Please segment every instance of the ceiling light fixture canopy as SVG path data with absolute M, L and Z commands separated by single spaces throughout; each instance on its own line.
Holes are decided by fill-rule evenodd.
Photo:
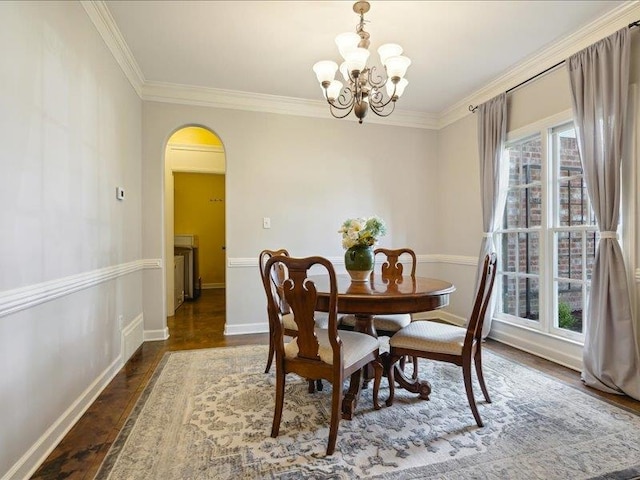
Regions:
M 335 118 L 345 118 L 353 111 L 361 124 L 369 109 L 381 117 L 389 116 L 395 108 L 396 101 L 403 93 L 408 83 L 404 76 L 412 61 L 407 57 L 402 55 L 403 51 L 402 46 L 391 43 L 382 45 L 377 50 L 386 73 L 386 79 L 376 72 L 376 66 L 368 67 L 370 34 L 364 30 L 364 14 L 370 10 L 370 4 L 366 1 L 358 1 L 353 6 L 354 12 L 360 15 L 360 21 L 356 28 L 356 32 L 349 32 L 338 35 L 335 40 L 340 54 L 344 60 L 340 67 L 333 61 L 319 61 L 313 67 L 329 106 L 330 112 Z M 347 85 L 334 78 L 338 68 Z

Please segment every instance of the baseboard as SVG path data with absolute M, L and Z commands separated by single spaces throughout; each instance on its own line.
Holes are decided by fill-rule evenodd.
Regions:
M 0 480 L 15 480 L 29 478 L 45 460 L 86 411 L 93 403 L 104 389 L 120 370 L 123 364 L 122 357 L 118 356 L 103 372 L 44 433 L 8 472 Z
M 432 311 L 423 312 L 412 314 L 412 320 L 431 320 L 438 319 L 443 320 L 454 325 L 460 326 L 464 326 L 466 323 L 466 319 L 452 314 L 444 310 L 436 310 Z
M 208 289 L 224 289 L 226 285 L 224 284 L 226 283 L 204 283 L 203 282 L 202 287 L 203 290 Z
M 161 341 L 165 340 L 169 338 L 169 331 L 167 326 L 163 329 L 155 330 L 144 330 L 143 337 L 143 341 Z
M 142 344 L 144 340 L 143 314 L 141 313 L 122 330 L 121 339 L 121 352 L 123 365 L 125 364 Z
M 225 335 L 243 335 L 247 334 L 268 333 L 269 331 L 269 327 L 267 322 L 262 323 L 257 323 L 241 325 L 225 325 Z

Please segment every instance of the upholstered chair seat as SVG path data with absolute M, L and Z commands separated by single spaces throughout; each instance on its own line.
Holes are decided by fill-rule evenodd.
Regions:
M 388 315 L 377 315 L 373 317 L 373 323 L 376 331 L 383 332 L 396 332 L 410 324 L 412 319 L 410 314 L 392 314 Z M 354 315 L 345 315 L 341 317 L 340 325 L 354 328 L 356 320 Z
M 389 342 L 390 346 L 399 349 L 404 349 L 424 351 L 455 355 L 461 355 L 467 330 L 457 326 L 431 321 L 416 321 L 407 326 L 391 337 Z
M 344 368 L 349 368 L 357 361 L 374 350 L 379 348 L 380 343 L 378 339 L 366 334 L 355 332 L 345 331 L 340 333 L 340 338 L 342 341 L 342 346 L 344 353 L 343 362 Z M 316 334 L 319 346 L 318 354 L 321 360 L 329 365 L 333 365 L 333 350 L 329 340 L 328 329 L 316 329 Z M 284 346 L 286 358 L 295 358 L 298 354 L 298 347 L 297 338 L 293 339 Z

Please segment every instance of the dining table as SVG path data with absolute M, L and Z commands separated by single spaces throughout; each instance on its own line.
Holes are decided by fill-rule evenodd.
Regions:
M 337 274 L 337 301 L 339 314 L 354 314 L 356 322 L 353 330 L 377 337 L 373 319 L 375 315 L 392 314 L 407 314 L 431 311 L 448 306 L 450 294 L 455 291 L 455 286 L 448 281 L 432 278 L 406 275 L 390 278 L 374 272 L 364 281 L 353 281 L 348 274 Z M 416 372 L 409 379 L 400 368 L 395 367 L 395 378 L 401 387 L 418 394 L 423 398 L 428 399 L 431 387 L 428 381 L 419 379 Z M 317 295 L 316 310 L 327 312 L 329 308 L 329 275 L 312 275 L 308 278 L 315 284 Z M 360 393 L 361 383 L 352 381 L 344 397 L 342 407 L 342 417 L 351 420 Z M 383 366 L 388 360 L 388 353 L 380 355 Z

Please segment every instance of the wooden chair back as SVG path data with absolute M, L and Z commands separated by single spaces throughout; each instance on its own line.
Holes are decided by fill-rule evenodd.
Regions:
M 290 313 L 290 309 L 283 295 L 282 288 L 282 283 L 284 282 L 285 274 L 283 265 L 278 265 L 278 267 L 274 269 L 269 277 L 274 287 L 277 289 L 279 301 L 278 307 L 281 313 L 284 314 Z M 259 253 L 259 265 L 262 279 L 264 283 L 266 272 L 266 264 L 269 259 L 275 256 L 283 256 L 290 257 L 289 253 L 286 249 L 270 250 L 266 249 Z
M 483 267 L 483 272 L 478 286 L 473 309 L 467 324 L 467 331 L 464 344 L 465 348 L 469 348 L 474 342 L 480 342 L 482 339 L 482 333 L 484 321 L 490 301 L 494 283 L 495 282 L 497 257 L 495 253 L 490 253 L 485 256 Z
M 267 259 L 263 283 L 268 301 L 268 311 L 271 318 L 270 322 L 275 328 L 275 336 L 276 383 L 275 408 L 271 434 L 273 438 L 278 437 L 284 403 L 286 377 L 287 373 L 294 373 L 310 381 L 324 379 L 332 382 L 331 403 L 331 417 L 327 450 L 327 455 L 331 455 L 335 449 L 339 423 L 343 413 L 343 381 L 347 375 L 351 376 L 349 391 L 345 398 L 346 412 L 352 412 L 356 405 L 363 368 L 372 363 L 375 371 L 374 396 L 377 399 L 383 367 L 379 361 L 379 342 L 371 336 L 356 332 L 342 332 L 342 338 L 338 336 L 337 323 L 338 299 L 337 278 L 331 261 L 321 257 L 293 258 L 282 254 Z M 328 329 L 317 329 L 314 314 L 318 297 L 316 286 L 309 276 L 310 269 L 318 266 L 328 274 L 329 285 Z M 286 275 L 282 284 L 282 294 L 290 308 L 297 327 L 297 337 L 285 346 L 283 339 L 282 314 L 279 308 L 278 290 L 271 280 L 274 270 L 280 266 Z M 351 352 L 345 360 L 343 353 L 343 346 Z M 373 408 L 380 408 L 376 401 Z
M 282 328 L 279 290 L 270 279 L 276 277 L 275 270 L 284 272 L 284 277 L 281 288 L 282 296 L 286 304 L 293 314 L 297 327 L 298 358 L 310 362 L 321 362 L 318 353 L 319 345 L 315 330 L 316 326 L 314 314 L 317 300 L 317 293 L 314 283 L 308 279 L 309 270 L 315 265 L 319 265 L 325 269 L 329 277 L 330 294 L 329 298 L 328 327 L 329 341 L 333 350 L 334 367 L 340 368 L 341 344 L 337 332 L 337 279 L 332 263 L 326 259 L 318 256 L 303 258 L 295 258 L 282 255 L 273 256 L 267 260 L 263 280 L 268 300 L 268 310 L 274 317 L 276 358 L 283 354 Z
M 403 274 L 404 266 L 400 261 L 400 257 L 403 255 L 409 255 L 412 259 L 410 276 L 415 277 L 417 261 L 416 256 L 413 250 L 408 248 L 392 249 L 378 248 L 374 250 L 374 256 L 381 254 L 386 256 L 385 260 L 381 268 L 381 272 L 383 279 L 397 279 L 401 278 Z

